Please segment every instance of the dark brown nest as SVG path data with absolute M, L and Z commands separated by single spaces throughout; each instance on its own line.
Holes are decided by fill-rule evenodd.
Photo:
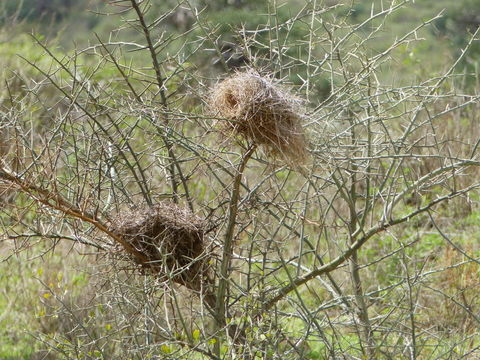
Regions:
M 112 232 L 120 237 L 135 249 L 137 254 L 132 255 L 135 262 L 140 264 L 146 271 L 150 271 L 165 279 L 170 278 L 175 282 L 194 290 L 200 290 L 207 278 L 207 267 L 209 258 L 204 241 L 205 237 L 205 223 L 187 209 L 169 202 L 163 202 L 153 206 L 120 214 L 113 223 Z
M 227 128 L 258 145 L 264 145 L 269 152 L 294 161 L 303 161 L 307 155 L 305 137 L 302 124 L 303 118 L 299 100 L 267 78 L 251 70 L 246 72 L 239 72 L 215 86 L 210 99 L 210 105 L 217 116 L 228 120 Z

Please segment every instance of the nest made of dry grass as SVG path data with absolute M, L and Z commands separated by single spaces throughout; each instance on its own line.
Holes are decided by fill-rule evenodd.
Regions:
M 287 91 L 268 78 L 260 75 L 252 70 L 244 72 L 239 72 L 219 83 L 213 90 L 209 101 L 212 109 L 218 117 L 228 120 L 226 128 L 242 136 L 256 144 L 265 146 L 268 151 L 274 155 L 280 155 L 285 158 L 295 161 L 303 161 L 307 155 L 305 135 L 302 124 L 303 117 L 299 100 Z
M 189 209 L 170 202 L 163 202 L 150 207 L 146 207 L 133 211 L 124 212 L 117 216 L 113 222 L 112 231 L 133 247 L 139 254 L 143 255 L 142 261 L 134 257 L 134 261 L 138 263 L 145 269 L 151 270 L 165 279 L 169 278 L 178 283 L 194 290 L 199 290 L 207 277 L 207 265 L 209 257 L 205 242 L 205 224 L 203 220 L 191 213 Z

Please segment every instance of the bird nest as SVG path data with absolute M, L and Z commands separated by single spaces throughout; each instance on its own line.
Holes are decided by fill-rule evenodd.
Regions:
M 212 92 L 210 99 L 210 105 L 213 111 L 221 118 L 228 120 L 226 129 L 240 135 L 258 145 L 262 145 L 271 153 L 295 161 L 303 161 L 306 157 L 306 142 L 302 124 L 303 118 L 299 100 L 271 80 L 251 70 L 246 72 L 239 72 L 219 83 Z
M 209 255 L 205 243 L 205 223 L 187 209 L 169 202 L 163 202 L 156 205 L 133 211 L 123 213 L 117 216 L 112 225 L 112 232 L 135 250 L 133 255 L 130 253 L 136 263 L 140 264 L 143 269 L 153 272 L 165 280 L 170 279 L 193 290 L 200 290 L 203 284 L 208 277 L 207 270 Z

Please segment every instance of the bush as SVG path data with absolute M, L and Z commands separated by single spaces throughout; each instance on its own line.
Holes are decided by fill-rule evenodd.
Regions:
M 22 76 L 8 76 L 0 128 L 4 143 L 12 144 L 0 163 L 0 182 L 16 195 L 0 210 L 2 232 L 10 253 L 33 252 L 36 241 L 42 257 L 57 251 L 63 258 L 88 253 L 76 284 L 83 292 L 72 295 L 72 288 L 41 282 L 50 321 L 31 328 L 36 351 L 49 351 L 55 358 L 290 359 L 313 358 L 450 358 L 475 356 L 479 301 L 474 295 L 471 274 L 478 270 L 478 246 L 453 237 L 462 228 L 453 218 L 477 212 L 474 197 L 478 184 L 478 148 L 480 133 L 473 120 L 478 112 L 478 95 L 458 92 L 454 68 L 408 86 L 396 87 L 384 73 L 395 69 L 394 50 L 417 40 L 418 27 L 398 36 L 398 40 L 373 53 L 367 44 L 383 27 L 370 27 L 369 20 L 388 19 L 397 7 L 385 8 L 360 24 L 351 24 L 339 16 L 337 5 L 321 7 L 313 0 L 287 18 L 277 16 L 282 6 L 269 8 L 268 21 L 234 34 L 250 66 L 233 71 L 226 62 L 213 68 L 204 60 L 207 49 L 222 59 L 221 27 L 189 2 L 181 3 L 193 16 L 192 24 L 184 31 L 165 24 L 177 8 L 153 16 L 149 1 L 112 1 L 109 10 L 123 16 L 124 27 L 141 35 L 142 42 L 124 41 L 101 39 L 86 49 L 63 54 L 38 40 L 42 57 L 36 61 L 25 57 L 36 77 L 26 76 L 20 97 L 7 90 Z M 276 126 L 292 118 L 296 135 L 301 132 L 302 163 L 293 156 L 275 156 L 279 139 L 290 141 Z M 237 86 L 233 94 L 224 85 L 243 76 L 269 86 Z M 229 111 L 212 103 L 221 89 Z M 455 314 L 445 327 L 444 314 Z M 330 89 L 320 95 L 327 77 Z M 435 319 L 432 306 L 443 314 Z M 41 113 L 43 127 L 35 127 Z M 445 284 L 452 274 L 460 278 Z

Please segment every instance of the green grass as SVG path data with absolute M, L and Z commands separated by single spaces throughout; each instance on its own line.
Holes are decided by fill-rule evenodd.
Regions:
M 52 290 L 57 296 L 62 297 L 69 293 L 71 297 L 80 299 L 89 285 L 88 277 L 85 273 L 73 271 L 71 267 L 82 263 L 82 257 L 71 256 L 65 261 L 65 249 L 61 249 L 56 253 L 51 253 L 41 258 L 37 256 L 46 249 L 46 244 L 40 246 L 34 251 L 26 251 L 10 258 L 6 261 L 0 262 L 0 315 L 0 359 L 27 359 L 34 353 L 45 348 L 45 344 L 37 340 L 33 336 L 54 335 L 58 327 L 58 321 L 57 310 L 61 309 L 61 304 L 57 302 L 51 292 Z

